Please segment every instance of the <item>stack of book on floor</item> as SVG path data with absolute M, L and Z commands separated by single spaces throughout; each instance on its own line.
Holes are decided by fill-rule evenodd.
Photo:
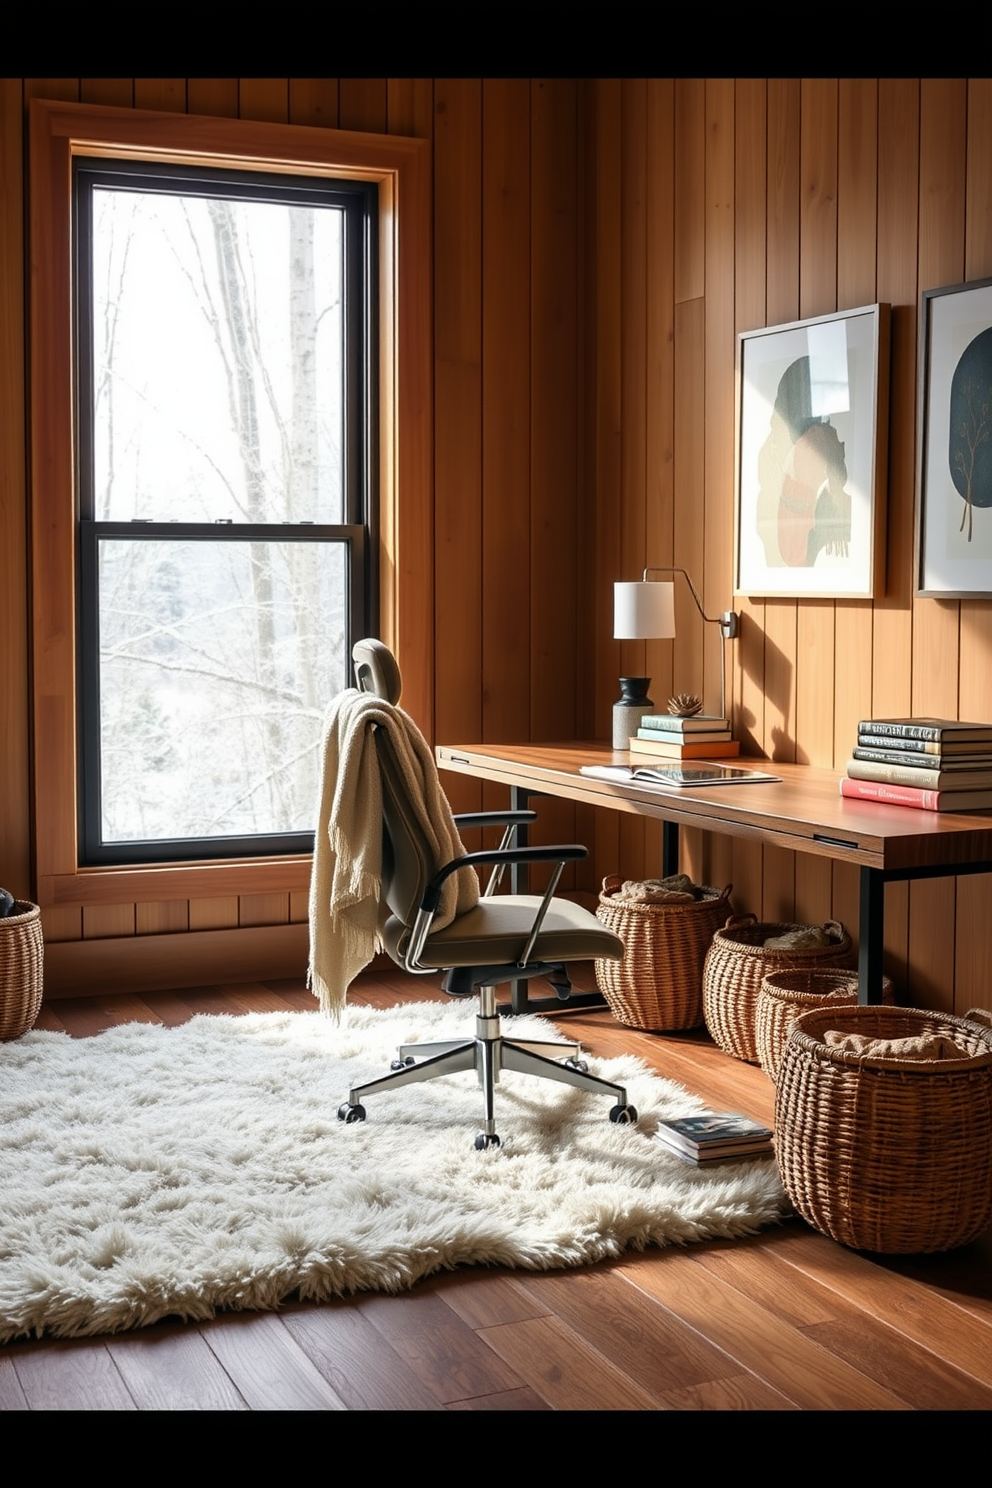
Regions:
M 773 1131 L 737 1112 L 703 1114 L 659 1123 L 656 1138 L 668 1149 L 686 1161 L 700 1166 L 733 1160 L 752 1160 L 773 1155 Z
M 954 812 L 992 809 L 992 724 L 921 717 L 917 718 L 864 720 L 859 723 L 857 744 L 840 784 L 841 794 L 849 798 L 882 802 L 924 810 Z
M 635 754 L 659 756 L 672 760 L 700 758 L 736 757 L 739 753 L 739 742 L 733 739 L 727 718 L 699 714 L 689 717 L 664 713 L 643 715 L 637 735 L 630 738 L 630 751 Z

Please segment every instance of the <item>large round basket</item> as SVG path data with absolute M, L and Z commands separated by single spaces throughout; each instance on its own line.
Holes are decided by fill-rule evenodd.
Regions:
M 852 1248 L 885 1253 L 944 1251 L 967 1243 L 992 1224 L 992 1032 L 963 1019 L 926 1010 L 873 1007 L 818 1008 L 797 1018 L 783 1050 L 776 1089 L 776 1153 L 783 1185 L 796 1210 L 819 1231 Z M 960 1048 L 960 1058 L 883 1057 L 848 1052 L 823 1042 L 829 1029 L 886 1041 L 942 1034 Z
M 758 1063 L 755 1022 L 759 992 L 766 975 L 777 971 L 808 967 L 850 967 L 852 956 L 852 940 L 842 925 L 830 920 L 823 927 L 829 944 L 813 947 L 770 948 L 763 944 L 766 940 L 813 928 L 795 923 L 758 922 L 752 914 L 734 919 L 716 933 L 705 961 L 703 979 L 703 1004 L 705 1023 L 715 1042 L 728 1054 L 751 1063 Z
M 783 1047 L 793 1024 L 802 1013 L 821 1007 L 850 1006 L 858 1003 L 858 977 L 856 973 L 838 968 L 805 967 L 770 973 L 763 980 L 759 993 L 755 1017 L 755 1038 L 759 1062 L 766 1075 L 775 1083 Z M 883 979 L 882 999 L 886 1005 L 893 1002 L 893 983 L 886 975 Z
M 26 901 L 15 901 L 12 913 L 0 920 L 0 1040 L 8 1040 L 18 1037 L 33 1026 L 41 1006 L 43 987 L 43 942 L 39 907 Z
M 617 1020 L 626 1026 L 653 1031 L 678 1030 L 702 1024 L 702 968 L 714 934 L 729 918 L 731 885 L 722 890 L 703 888 L 701 899 L 691 902 L 631 902 L 614 897 L 623 880 L 615 876 L 605 878 L 597 912 L 598 919 L 624 941 L 624 960 L 596 962 L 597 983 Z

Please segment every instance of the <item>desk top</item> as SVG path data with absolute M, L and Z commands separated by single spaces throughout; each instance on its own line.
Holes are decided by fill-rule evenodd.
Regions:
M 780 782 L 677 789 L 614 782 L 579 774 L 580 765 L 631 765 L 632 756 L 599 742 L 560 744 L 437 746 L 438 767 L 527 790 L 771 843 L 795 850 L 892 872 L 992 861 L 992 813 L 938 813 L 840 797 L 838 771 L 742 758 L 737 763 L 781 775 Z

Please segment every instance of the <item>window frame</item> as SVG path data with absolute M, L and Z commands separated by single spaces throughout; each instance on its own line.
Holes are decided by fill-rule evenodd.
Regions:
M 306 891 L 311 854 L 82 867 L 78 835 L 74 415 L 72 252 L 72 160 L 82 156 L 365 180 L 378 186 L 378 275 L 376 303 L 378 353 L 379 591 L 380 633 L 403 659 L 406 703 L 425 720 L 432 718 L 431 631 L 422 596 L 432 590 L 431 469 L 431 318 L 429 141 L 403 136 L 377 136 L 316 128 L 32 100 L 30 130 L 30 223 L 32 263 L 30 318 L 33 812 L 36 895 L 41 906 L 86 906 L 234 894 Z M 403 574 L 417 576 L 417 583 L 403 586 Z
M 85 866 L 151 862 L 190 862 L 219 857 L 283 856 L 312 850 L 313 832 L 300 830 L 208 838 L 167 838 L 108 841 L 103 835 L 102 667 L 100 646 L 99 555 L 101 540 L 288 543 L 329 543 L 345 549 L 347 600 L 345 609 L 346 643 L 375 632 L 377 591 L 373 541 L 377 510 L 376 448 L 375 303 L 371 292 L 377 257 L 375 191 L 367 182 L 322 181 L 318 178 L 156 164 L 127 158 L 110 161 L 76 156 L 73 162 L 73 219 L 75 332 L 77 581 L 79 594 L 77 675 L 79 730 L 79 852 Z M 93 248 L 94 193 L 104 190 L 327 208 L 342 213 L 344 318 L 342 510 L 336 522 L 277 523 L 167 521 L 164 515 L 131 521 L 100 517 L 96 511 L 95 416 L 93 380 L 94 315 Z

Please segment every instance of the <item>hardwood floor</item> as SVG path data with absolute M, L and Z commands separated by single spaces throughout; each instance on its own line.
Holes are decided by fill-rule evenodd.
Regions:
M 539 1274 L 470 1269 L 437 1277 L 402 1296 L 364 1295 L 323 1305 L 290 1303 L 277 1313 L 229 1314 L 202 1324 L 166 1324 L 97 1340 L 19 1342 L 0 1349 L 0 1409 L 421 1410 L 990 1409 L 992 1402 L 992 1234 L 947 1255 L 879 1260 L 845 1250 L 796 1220 L 749 1239 L 638 1253 L 587 1270 Z M 665 1077 L 679 1080 L 719 1108 L 735 1107 L 767 1121 L 772 1115 L 772 1088 L 760 1070 L 728 1058 L 702 1032 L 658 1037 L 621 1028 L 606 1012 L 575 1012 L 560 1020 L 595 1055 L 634 1052 Z M 138 1019 L 176 1025 L 194 1014 L 314 1008 L 301 982 L 274 982 L 159 994 L 51 1001 L 44 1008 L 38 1025 L 84 1038 L 114 1024 Z M 403 997 L 441 995 L 399 972 L 372 972 L 355 984 L 352 999 L 386 1007 Z

